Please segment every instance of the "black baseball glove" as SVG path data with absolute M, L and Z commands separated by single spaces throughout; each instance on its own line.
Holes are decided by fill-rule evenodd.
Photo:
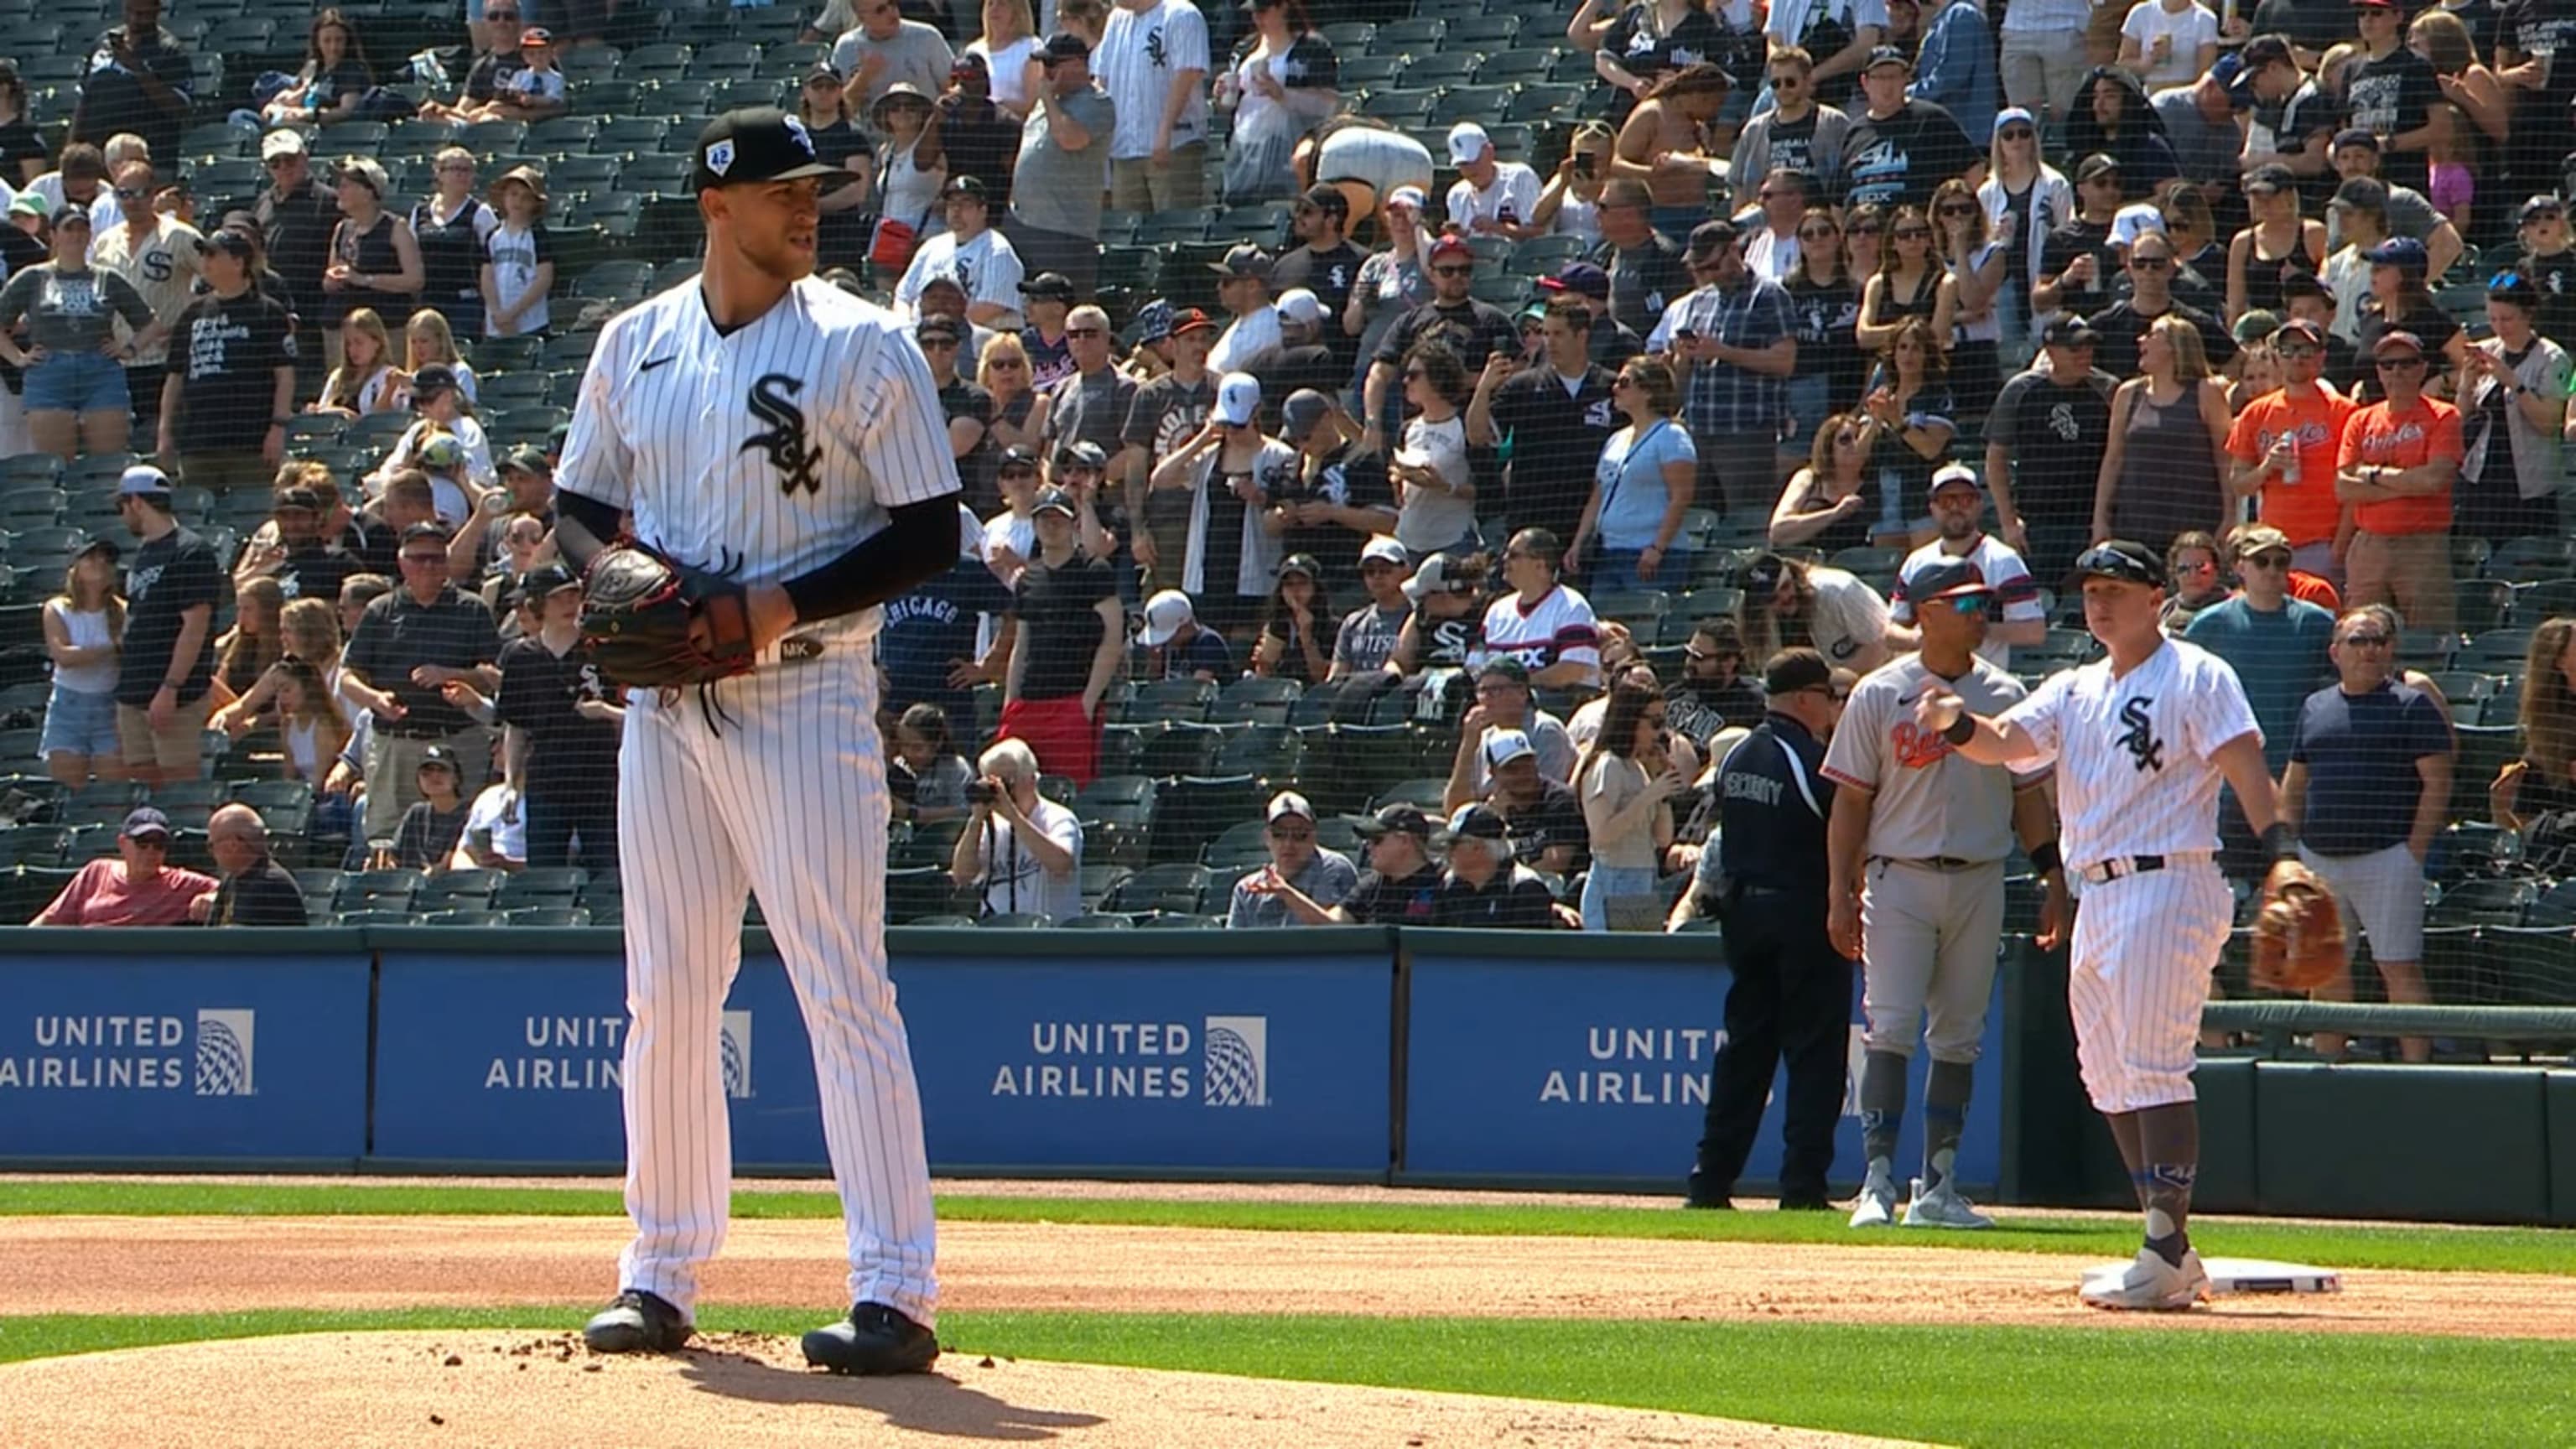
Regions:
M 689 567 L 646 545 L 629 541 L 612 545 L 595 556 L 585 572 L 581 638 L 607 679 L 627 686 L 668 690 L 710 683 L 751 671 L 755 661 L 751 617 L 745 590 L 727 573 Z

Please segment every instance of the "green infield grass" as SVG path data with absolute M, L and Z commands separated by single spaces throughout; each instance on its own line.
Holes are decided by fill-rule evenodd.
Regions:
M 2539 1341 L 2367 1335 L 1580 1321 L 961 1312 L 944 1318 L 941 1337 L 953 1354 L 1036 1358 L 1610 1404 L 1967 1445 L 2031 1446 L 2480 1445 L 2564 1444 L 2576 1411 L 2576 1380 L 2565 1372 L 2565 1345 Z M 565 1330 L 590 1310 L 570 1305 L 558 1312 L 527 1309 L 101 1317 L 0 1318 L 0 1361 L 102 1349 L 274 1333 L 455 1328 Z M 735 1308 L 710 1311 L 707 1328 L 793 1335 L 818 1321 L 817 1311 Z
M 947 1196 L 937 1206 L 948 1222 L 1035 1222 L 1271 1231 L 1550 1236 L 1829 1244 L 1899 1252 L 1926 1246 L 2051 1253 L 2120 1260 L 2135 1253 L 2137 1228 L 2125 1219 L 2012 1216 L 1983 1233 L 1850 1233 L 1839 1215 L 1680 1211 L 1670 1207 L 1564 1207 L 1548 1205 L 1173 1201 Z M 0 1215 L 289 1215 L 617 1216 L 623 1207 L 613 1191 L 563 1188 L 309 1184 L 209 1184 L 177 1180 L 142 1182 L 0 1182 Z M 2306 1261 L 2339 1268 L 2563 1274 L 2576 1270 L 2576 1232 L 2551 1229 L 2299 1224 L 2205 1216 L 2195 1222 L 2207 1250 L 2231 1256 Z M 743 1219 L 838 1219 L 841 1209 L 828 1191 L 737 1193 L 733 1213 Z

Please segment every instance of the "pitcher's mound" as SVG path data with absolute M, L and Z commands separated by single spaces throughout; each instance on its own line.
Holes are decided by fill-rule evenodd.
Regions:
M 1676 1445 L 1814 1449 L 1888 1442 L 1678 1414 L 1519 1400 L 946 1354 L 934 1375 L 882 1380 L 841 1379 L 806 1369 L 793 1341 L 746 1335 L 705 1335 L 687 1353 L 655 1359 L 590 1356 L 574 1335 L 482 1331 L 279 1336 L 101 1353 L 0 1366 L 13 1443 L 142 1443 L 184 1423 L 190 1445 L 531 1445 L 535 1444 L 718 1445 L 741 1449 L 847 1442 L 952 1446 L 960 1440 L 1058 1441 L 1085 1449 L 1161 1449 L 1200 1443 L 1239 1449 L 1305 1449 L 1309 1446 Z

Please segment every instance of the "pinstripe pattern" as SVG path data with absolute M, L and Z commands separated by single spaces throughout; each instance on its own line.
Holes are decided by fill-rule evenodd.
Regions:
M 885 1302 L 927 1326 L 935 1320 L 935 1233 L 918 1092 L 882 944 L 887 807 L 870 640 L 881 616 L 873 610 L 795 630 L 828 646 L 815 661 L 780 665 L 774 648 L 756 672 L 715 688 L 716 726 L 692 696 L 630 708 L 620 763 L 619 832 L 628 888 L 627 1206 L 638 1232 L 620 1260 L 621 1286 L 653 1291 L 694 1315 L 699 1270 L 723 1245 L 732 1162 L 720 1060 L 721 1004 L 740 963 L 738 932 L 747 893 L 757 895 L 804 1012 L 818 1077 L 825 1138 L 845 1210 L 851 1299 Z M 905 333 L 880 310 L 809 278 L 754 323 L 718 336 L 693 281 L 613 320 L 593 354 L 559 476 L 559 487 L 633 511 L 637 536 L 695 564 L 737 564 L 746 583 L 778 582 L 810 571 L 886 525 L 885 506 L 952 495 L 959 487 L 926 362 Z
M 2234 670 L 2197 646 L 2170 640 L 2125 674 L 2115 675 L 2106 659 L 2055 675 L 2002 717 L 2027 731 L 2056 761 L 2063 852 L 2070 880 L 2105 860 L 2141 855 L 2167 856 L 2167 868 L 2081 887 L 2068 989 L 2082 1074 L 2096 1109 L 2110 1115 L 2195 1100 L 2191 1079 L 2200 1015 L 2232 918 L 2233 900 L 2214 862 L 2220 775 L 2210 756 L 2234 738 L 2261 735 Z

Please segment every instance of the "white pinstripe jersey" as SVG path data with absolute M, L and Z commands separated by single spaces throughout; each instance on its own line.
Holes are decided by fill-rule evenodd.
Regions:
M 808 277 L 753 323 L 722 336 L 710 322 L 696 278 L 617 316 L 605 327 L 591 356 L 557 475 L 558 488 L 633 512 L 635 536 L 689 564 L 713 567 L 736 561 L 745 584 L 776 583 L 807 573 L 887 526 L 889 507 L 956 494 L 960 484 L 927 362 L 909 334 L 889 312 Z M 798 636 L 864 639 L 875 634 L 881 611 L 874 609 L 795 630 Z
M 2217 848 L 2217 800 L 2222 778 L 2210 756 L 2237 736 L 2262 737 L 2238 678 L 2226 663 L 2200 647 L 2170 639 L 2126 675 L 2114 677 L 2107 658 L 2050 676 L 2025 700 L 2000 716 L 2024 730 L 2056 764 L 2063 860 L 2074 871 L 2116 856 L 2210 852 Z

